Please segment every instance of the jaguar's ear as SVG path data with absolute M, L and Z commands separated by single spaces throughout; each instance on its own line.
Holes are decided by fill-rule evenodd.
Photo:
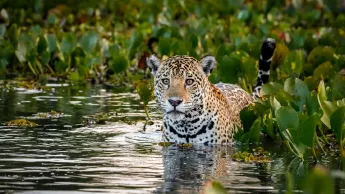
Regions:
M 152 74 L 153 74 L 154 76 L 157 71 L 160 65 L 160 59 L 154 55 L 149 56 L 151 57 L 146 58 L 146 62 Z
M 212 71 L 215 66 L 216 62 L 216 61 L 214 56 L 207 55 L 209 56 L 206 56 L 202 57 L 200 61 L 200 65 L 201 65 L 203 70 L 207 77 L 208 76 L 210 75 Z

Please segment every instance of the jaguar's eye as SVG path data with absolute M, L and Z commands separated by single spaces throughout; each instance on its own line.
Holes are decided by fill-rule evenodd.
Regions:
M 168 85 L 169 83 L 169 79 L 165 78 L 161 80 L 163 84 Z
M 187 84 L 185 85 L 191 85 L 195 82 L 194 81 L 193 79 L 186 79 L 185 83 Z

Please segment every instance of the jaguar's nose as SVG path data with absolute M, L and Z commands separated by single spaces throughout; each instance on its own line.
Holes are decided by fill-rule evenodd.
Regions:
M 182 100 L 168 99 L 168 101 L 173 107 L 177 107 L 178 105 L 182 103 Z

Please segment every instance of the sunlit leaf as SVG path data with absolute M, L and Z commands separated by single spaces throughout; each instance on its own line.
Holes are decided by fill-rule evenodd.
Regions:
M 26 61 L 26 59 L 22 52 L 21 53 L 18 49 L 16 52 L 15 50 L 15 53 L 20 63 L 21 62 L 22 63 Z

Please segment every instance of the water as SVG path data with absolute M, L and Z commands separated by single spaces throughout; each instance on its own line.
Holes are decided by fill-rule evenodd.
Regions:
M 0 192 L 33 193 L 90 193 L 100 192 L 121 193 L 201 193 L 204 185 L 209 180 L 216 180 L 220 182 L 232 193 L 279 193 L 284 191 L 286 170 L 291 171 L 296 181 L 302 180 L 306 172 L 304 166 L 312 163 L 300 163 L 278 145 L 267 143 L 262 145 L 272 153 L 272 163 L 262 165 L 237 162 L 231 159 L 231 153 L 247 148 L 241 145 L 229 146 L 195 146 L 191 149 L 183 150 L 174 146 L 168 147 L 162 147 L 156 144 L 160 141 L 160 123 L 161 115 L 154 102 L 149 103 L 150 113 L 154 121 L 154 125 L 144 127 L 145 114 L 136 92 L 123 88 L 112 89 L 97 85 L 71 86 L 67 84 L 50 84 L 47 91 L 26 90 L 20 89 L 13 91 L 2 90 L 0 98 L 0 120 L 2 124 L 0 128 Z M 108 122 L 104 125 L 84 125 L 86 116 L 101 112 L 106 113 L 112 113 L 112 122 Z M 36 128 L 28 128 L 8 127 L 3 122 L 22 117 L 29 118 L 39 124 Z M 43 119 L 38 119 L 35 115 L 40 112 L 49 112 L 53 110 L 64 114 L 61 118 Z M 338 169 L 338 161 L 331 156 L 324 156 L 321 163 L 333 169 Z M 343 183 L 338 183 L 336 187 L 344 188 Z M 295 188 L 299 189 L 296 183 Z

